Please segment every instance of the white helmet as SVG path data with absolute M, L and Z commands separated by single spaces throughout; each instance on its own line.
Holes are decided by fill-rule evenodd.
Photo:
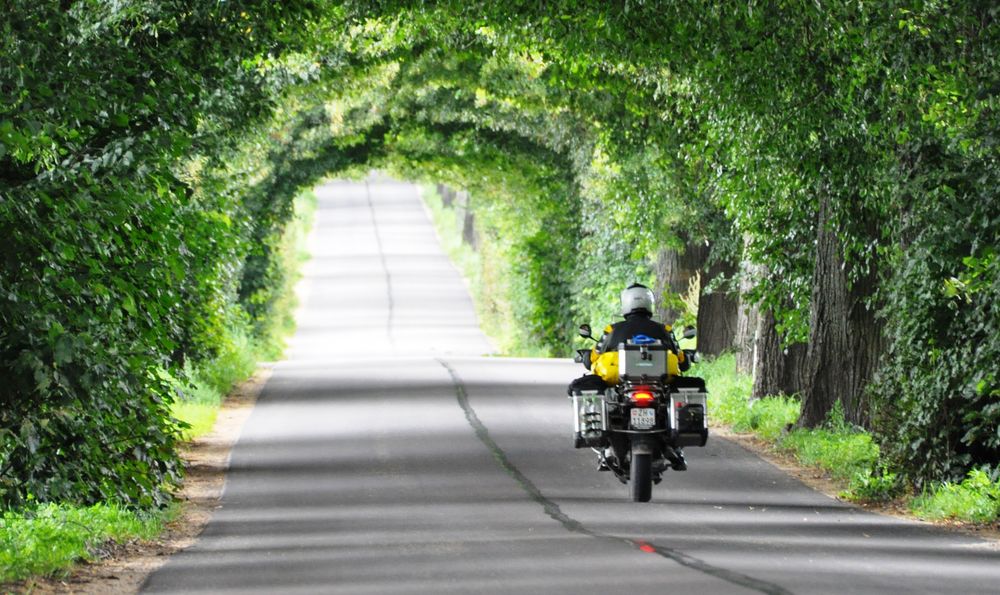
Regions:
M 653 292 L 645 286 L 640 284 L 634 284 L 621 292 L 621 310 L 623 317 L 639 311 L 644 311 L 649 314 L 653 314 L 654 304 L 654 299 Z

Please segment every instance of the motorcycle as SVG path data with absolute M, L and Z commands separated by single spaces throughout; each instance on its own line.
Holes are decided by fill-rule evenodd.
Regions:
M 632 502 L 647 502 L 651 499 L 652 485 L 660 483 L 666 469 L 686 470 L 687 466 L 681 449 L 688 446 L 705 446 L 708 436 L 706 392 L 704 379 L 681 375 L 677 364 L 676 339 L 671 346 L 641 335 L 618 345 L 617 352 L 606 352 L 594 365 L 598 372 L 575 380 L 569 388 L 574 414 L 574 447 L 591 448 L 597 453 L 599 470 L 612 472 L 622 483 L 628 485 Z M 575 360 L 591 371 L 590 349 L 580 349 Z M 590 326 L 580 325 L 580 336 L 595 341 Z M 683 350 L 688 361 L 697 362 L 698 358 L 695 350 Z M 694 329 L 689 327 L 683 334 L 688 338 L 694 336 Z

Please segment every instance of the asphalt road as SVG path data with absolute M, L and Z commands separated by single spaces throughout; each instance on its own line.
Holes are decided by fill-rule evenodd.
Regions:
M 984 541 L 858 510 L 813 491 L 734 444 L 712 437 L 707 448 L 687 448 L 688 472 L 668 472 L 648 505 L 627 502 L 625 488 L 608 473 L 597 473 L 591 452 L 572 449 L 566 382 L 583 371 L 567 360 L 535 360 L 482 357 L 493 349 L 478 328 L 470 299 L 458 274 L 441 251 L 413 186 L 376 179 L 365 184 L 337 183 L 319 188 L 320 204 L 297 333 L 285 361 L 277 365 L 235 449 L 222 505 L 195 546 L 175 556 L 145 584 L 145 592 L 390 593 L 947 593 L 1000 592 L 1000 552 Z

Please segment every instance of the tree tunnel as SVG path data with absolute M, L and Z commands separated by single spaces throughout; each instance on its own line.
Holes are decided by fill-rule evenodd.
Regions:
M 740 348 L 758 374 L 758 397 L 780 390 L 801 392 L 804 425 L 819 425 L 838 402 L 850 422 L 871 427 L 914 478 L 948 478 L 975 465 L 995 464 L 998 451 L 998 259 L 1000 218 L 995 150 L 998 28 L 989 2 L 895 3 L 819 5 L 625 2 L 621 3 L 308 2 L 159 3 L 15 2 L 0 37 L 0 223 L 2 234 L 0 369 L 8 382 L 0 401 L 0 501 L 13 504 L 32 497 L 159 501 L 176 472 L 176 431 L 165 411 L 185 370 L 224 352 L 238 330 L 267 342 L 283 270 L 276 253 L 296 193 L 329 176 L 358 176 L 371 169 L 469 192 L 482 249 L 500 272 L 486 290 L 505 305 L 495 312 L 510 329 L 509 351 L 567 355 L 576 323 L 610 320 L 618 290 L 636 280 L 656 288 L 665 314 L 701 325 L 701 343 L 711 355 Z

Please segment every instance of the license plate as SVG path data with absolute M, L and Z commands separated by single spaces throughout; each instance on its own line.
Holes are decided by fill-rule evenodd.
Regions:
M 656 411 L 652 408 L 633 408 L 631 411 L 631 420 L 630 427 L 633 429 L 649 429 L 654 427 L 656 423 Z

